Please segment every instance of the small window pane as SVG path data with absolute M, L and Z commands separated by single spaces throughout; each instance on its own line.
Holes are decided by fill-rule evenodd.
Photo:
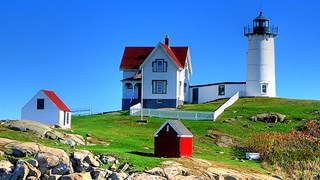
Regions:
M 225 95 L 225 85 L 219 85 L 218 88 L 218 95 Z
M 37 109 L 44 109 L 44 99 L 37 99 Z

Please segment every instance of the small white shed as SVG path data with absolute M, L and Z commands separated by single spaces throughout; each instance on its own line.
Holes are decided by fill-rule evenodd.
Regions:
M 24 105 L 21 111 L 21 119 L 27 120 L 31 120 L 39 122 L 45 124 L 59 124 L 65 126 L 66 128 L 70 128 L 71 126 L 71 111 L 56 94 L 52 91 L 45 90 L 41 90 L 25 105 Z

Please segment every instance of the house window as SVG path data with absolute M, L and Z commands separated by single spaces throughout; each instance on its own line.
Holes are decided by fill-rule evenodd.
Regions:
M 166 94 L 167 92 L 167 81 L 165 80 L 153 80 L 152 83 L 152 90 L 153 94 Z
M 187 83 L 184 83 L 184 93 L 188 92 L 187 91 Z
M 169 129 L 169 125 L 166 126 L 166 131 L 168 132 L 170 128 Z
M 44 109 L 44 99 L 37 99 L 37 109 Z
M 267 84 L 262 84 L 261 87 L 261 94 L 267 94 Z
M 182 82 L 180 80 L 179 82 L 179 95 L 181 95 L 182 86 Z
M 225 95 L 225 85 L 219 85 L 218 88 L 218 95 L 220 96 Z
M 152 64 L 153 72 L 167 72 L 167 62 L 162 59 L 156 59 Z

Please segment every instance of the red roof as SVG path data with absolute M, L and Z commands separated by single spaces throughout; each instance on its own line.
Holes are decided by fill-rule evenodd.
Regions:
M 120 69 L 138 69 L 139 67 L 149 55 L 155 47 L 125 47 L 125 48 L 120 66 Z M 175 62 L 182 69 L 185 65 L 188 49 L 188 47 L 170 47 L 170 48 L 166 45 L 162 43 L 160 43 Z
M 60 110 L 65 111 L 71 112 L 70 110 L 57 95 L 52 91 L 42 90 L 53 102 Z

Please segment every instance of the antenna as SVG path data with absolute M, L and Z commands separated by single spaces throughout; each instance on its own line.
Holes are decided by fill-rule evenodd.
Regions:
M 261 0 L 260 7 L 260 12 L 264 11 L 263 10 L 263 0 Z

